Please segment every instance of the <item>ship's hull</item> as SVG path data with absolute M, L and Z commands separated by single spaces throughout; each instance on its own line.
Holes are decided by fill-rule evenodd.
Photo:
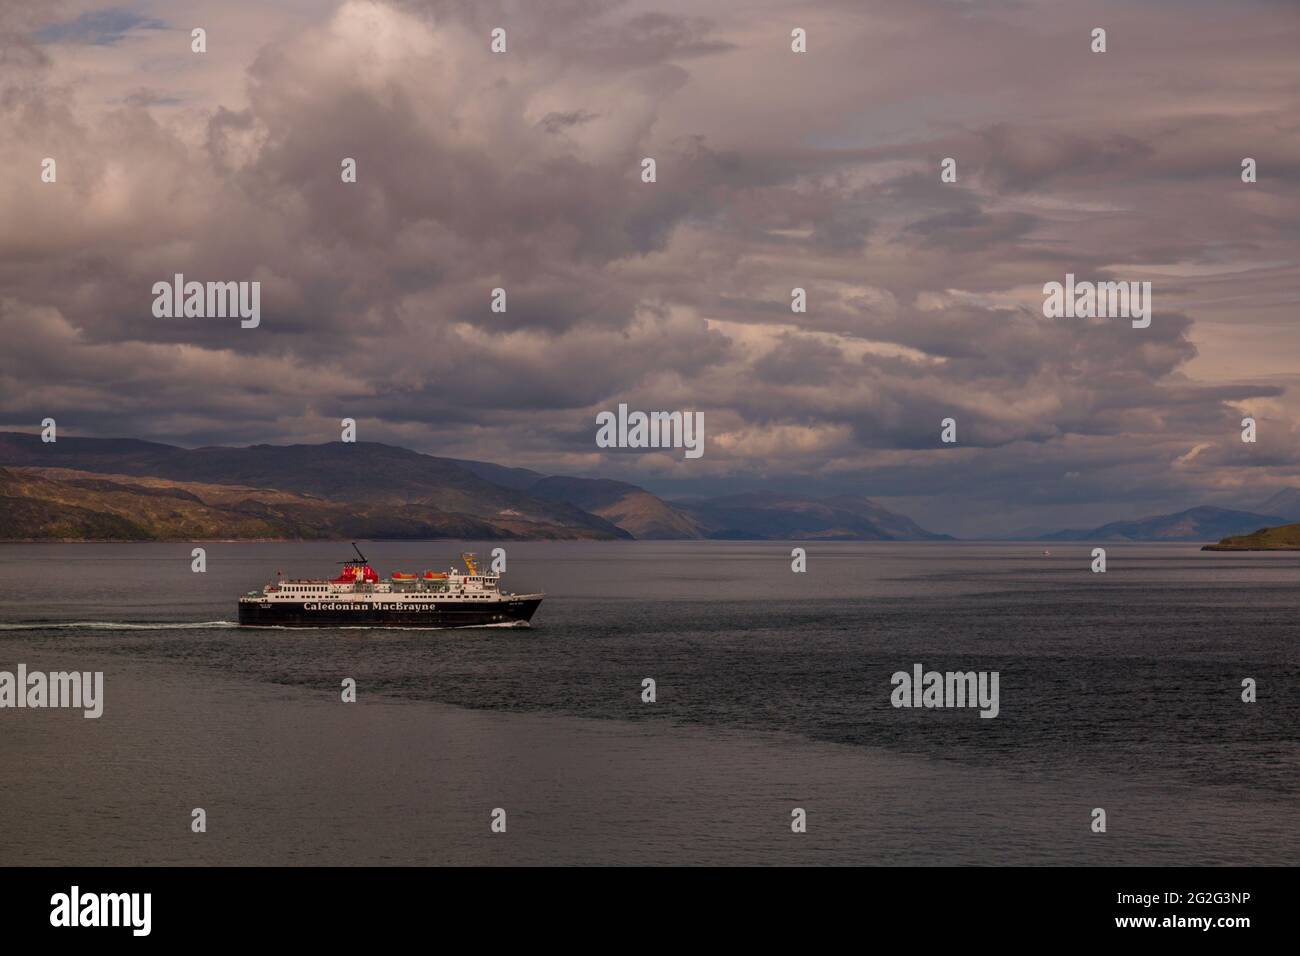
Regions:
M 498 601 L 440 601 L 420 606 L 404 606 L 398 602 L 350 600 L 346 597 L 297 602 L 241 600 L 238 609 L 239 625 L 255 627 L 360 627 L 449 628 L 527 625 L 543 599 L 540 595 L 523 595 Z

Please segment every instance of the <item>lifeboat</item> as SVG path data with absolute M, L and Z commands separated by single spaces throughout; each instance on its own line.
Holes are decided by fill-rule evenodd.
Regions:
M 397 581 L 413 581 L 417 580 L 417 575 L 413 573 L 395 572 L 391 576 L 392 580 Z
M 448 578 L 448 574 L 444 572 L 435 572 L 426 570 L 423 575 L 424 580 L 445 580 Z

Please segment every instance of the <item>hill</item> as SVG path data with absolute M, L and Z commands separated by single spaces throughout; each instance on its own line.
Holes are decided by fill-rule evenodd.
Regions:
M 534 498 L 483 479 L 450 461 L 379 443 L 329 443 L 314 445 L 182 448 L 134 440 L 67 438 L 46 445 L 33 435 L 0 433 L 0 466 L 60 467 L 83 471 L 163 478 L 175 481 L 278 489 L 336 501 L 428 505 L 442 512 L 475 516 L 492 524 L 552 525 L 558 528 L 585 529 L 600 537 L 627 536 L 608 522 L 566 504 Z
M 756 492 L 677 504 L 679 508 L 695 518 L 708 537 L 717 539 L 844 540 L 943 540 L 949 536 L 928 532 L 909 518 L 890 512 L 866 497 L 843 495 L 821 499 L 794 495 Z
M 447 513 L 429 505 L 347 503 L 267 489 L 143 478 L 124 475 L 101 475 L 64 469 L 0 469 L 0 540 L 117 540 L 402 539 L 461 538 L 485 540 L 590 536 L 571 531 L 566 534 L 552 525 L 531 525 L 521 522 L 487 522 L 468 515 Z
M 95 488 L 84 483 L 92 474 L 117 476 L 119 485 L 130 485 L 133 479 L 148 478 L 183 489 L 192 485 L 206 486 L 206 491 L 192 491 L 202 505 L 219 508 L 199 525 L 214 531 L 196 536 L 245 537 L 246 507 L 232 514 L 217 503 L 213 489 L 226 486 L 282 493 L 280 512 L 259 515 L 269 524 L 256 524 L 254 537 L 469 537 L 490 539 L 565 538 L 628 538 L 632 535 L 606 520 L 561 501 L 534 497 L 484 480 L 450 461 L 376 443 L 199 448 L 193 450 L 134 440 L 63 438 L 47 445 L 32 435 L 0 433 L 0 465 L 18 475 L 18 469 L 59 470 L 78 472 L 81 485 L 60 485 L 57 473 L 44 476 L 55 483 L 10 483 L 3 496 L 24 499 L 22 508 L 9 501 L 0 515 L 0 539 L 41 538 L 40 527 L 52 528 L 50 509 L 58 505 L 122 515 L 121 502 L 105 495 L 140 492 L 126 488 Z M 137 524 L 143 537 L 196 537 L 167 522 L 153 523 L 144 515 Z M 73 487 L 80 498 L 68 498 Z
M 671 503 L 634 484 L 606 479 L 553 476 L 487 462 L 442 458 L 378 443 L 185 448 L 138 440 L 65 437 L 47 445 L 35 435 L 0 432 L 0 540 L 344 539 L 348 538 L 601 539 L 779 538 L 857 540 L 941 539 L 862 496 L 844 495 L 823 499 L 767 494 L 738 495 L 683 504 Z
M 1136 541 L 1199 541 L 1216 540 L 1226 536 L 1247 533 L 1266 526 L 1284 523 L 1285 519 L 1276 516 L 1205 506 L 1201 506 L 1173 514 L 1159 515 L 1131 521 L 1114 522 L 1089 530 L 1063 530 L 1040 536 L 1038 540 L 1059 541 L 1119 540 Z
M 676 539 L 705 537 L 703 530 L 696 518 L 637 486 L 615 480 L 549 477 L 528 486 L 528 493 L 553 500 L 565 501 L 608 520 L 639 539 Z
M 451 459 L 459 466 L 488 481 L 548 500 L 564 502 L 609 521 L 639 539 L 675 539 L 704 537 L 703 532 L 691 516 L 640 487 L 615 480 L 542 475 L 527 469 L 507 467 L 491 463 Z
M 1278 527 L 1262 528 L 1250 534 L 1227 537 L 1215 544 L 1205 545 L 1202 550 L 1217 551 L 1300 550 L 1300 524 L 1289 524 Z
M 1257 510 L 1264 513 L 1279 515 L 1290 521 L 1300 521 L 1300 488 L 1286 488 L 1277 492 L 1262 502 Z

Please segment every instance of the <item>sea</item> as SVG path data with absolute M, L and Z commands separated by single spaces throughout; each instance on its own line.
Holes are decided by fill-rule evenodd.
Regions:
M 505 589 L 547 594 L 530 627 L 451 630 L 247 629 L 235 625 L 237 597 L 277 577 L 328 577 L 352 554 L 348 543 L 0 544 L 0 670 L 103 672 L 103 716 L 89 720 L 78 710 L 0 708 L 0 865 L 916 865 L 1282 865 L 1300 862 L 1300 553 L 1203 553 L 1196 544 L 1106 542 L 1106 572 L 1093 573 L 1093 542 L 426 542 L 361 542 L 378 572 L 444 570 L 464 551 L 505 550 Z M 983 719 L 977 708 L 895 707 L 893 674 L 923 670 L 998 673 L 998 715 Z M 193 548 L 205 549 L 206 571 L 193 571 Z M 793 571 L 793 549 L 805 549 L 806 571 Z

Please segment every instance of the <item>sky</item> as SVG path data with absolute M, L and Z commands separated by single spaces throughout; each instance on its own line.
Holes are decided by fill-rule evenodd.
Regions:
M 4 1 L 0 31 L 0 428 L 34 431 L 51 416 L 63 435 L 142 438 L 188 445 L 339 441 L 341 418 L 355 418 L 358 439 L 558 473 L 629 480 L 669 498 L 751 491 L 864 494 L 934 530 L 963 535 L 1095 525 L 1208 503 L 1249 510 L 1278 488 L 1300 484 L 1300 66 L 1300 5 L 1290 2 L 955 0 L 282 0 Z M 703 411 L 705 452 L 598 448 L 596 414 L 623 404 L 636 411 Z M 179 273 L 191 281 L 259 281 L 262 322 L 154 316 L 152 286 Z M 1077 280 L 1151 282 L 1152 323 L 1043 316 L 1043 285 Z M 1256 419 L 1257 442 L 1241 441 L 1243 417 Z M 806 289 L 807 312 L 791 312 L 793 288 Z M 943 419 L 956 420 L 956 443 L 940 441 Z M 207 52 L 191 51 L 193 28 L 206 30 Z M 807 53 L 791 51 L 793 29 L 806 30 Z M 342 159 L 356 160 L 357 182 L 342 182 Z M 489 49 L 495 27 L 506 30 L 506 53 Z M 1106 53 L 1091 52 L 1095 27 L 1106 29 Z M 1245 157 L 1257 161 L 1257 182 L 1241 181 Z M 643 158 L 656 159 L 656 182 L 642 182 Z M 56 181 L 41 181 L 43 158 L 56 159 Z M 955 159 L 956 182 L 940 181 L 943 159 Z M 489 308 L 496 287 L 506 289 L 506 312 Z

